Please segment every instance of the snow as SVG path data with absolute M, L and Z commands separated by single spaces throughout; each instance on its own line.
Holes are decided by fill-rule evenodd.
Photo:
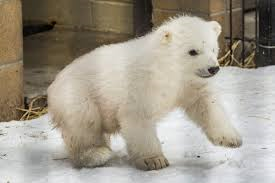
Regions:
M 60 134 L 50 125 L 48 115 L 43 116 L 36 120 L 21 122 L 16 121 L 0 123 L 0 182 L 35 182 L 39 183 L 50 182 L 63 182 L 72 183 L 87 182 L 106 183 L 110 182 L 129 183 L 135 182 L 150 183 L 174 182 L 185 183 L 201 182 L 208 183 L 260 183 L 275 183 L 275 178 L 275 66 L 252 70 L 240 69 L 231 67 L 225 68 L 214 78 L 216 84 L 219 85 L 225 107 L 228 112 L 233 123 L 243 136 L 243 146 L 238 149 L 232 149 L 214 146 L 210 143 L 197 127 L 190 123 L 183 113 L 177 110 L 169 114 L 159 126 L 158 131 L 163 147 L 164 153 L 171 163 L 170 167 L 158 171 L 144 172 L 131 167 L 128 163 L 123 139 L 118 136 L 112 138 L 112 147 L 115 153 L 114 157 L 106 166 L 92 169 L 85 168 L 81 169 L 74 169 L 68 160 Z

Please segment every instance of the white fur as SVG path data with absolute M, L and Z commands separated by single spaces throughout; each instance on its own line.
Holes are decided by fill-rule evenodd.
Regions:
M 103 46 L 82 56 L 66 67 L 56 78 L 49 88 L 48 93 L 49 112 L 52 117 L 54 125 L 60 129 L 71 158 L 75 165 L 92 167 L 102 165 L 111 157 L 111 151 L 109 147 L 109 135 L 113 133 L 121 133 L 126 142 L 130 159 L 138 168 L 148 170 L 164 168 L 169 165 L 161 150 L 161 146 L 156 134 L 156 123 L 169 112 L 175 108 L 180 107 L 189 115 L 191 119 L 199 125 L 214 144 L 236 147 L 241 145 L 241 138 L 229 122 L 217 98 L 216 94 L 211 91 L 210 79 L 200 77 L 209 75 L 208 68 L 218 66 L 217 57 L 219 48 L 217 39 L 222 29 L 217 22 L 207 22 L 197 17 L 181 16 L 170 20 L 155 30 L 143 37 L 122 43 Z M 193 56 L 189 55 L 189 51 L 193 49 L 197 50 L 199 55 Z

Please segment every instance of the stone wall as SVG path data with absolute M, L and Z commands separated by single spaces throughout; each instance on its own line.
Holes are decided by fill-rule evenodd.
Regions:
M 23 0 L 23 10 L 24 20 L 29 21 L 40 21 L 49 22 L 56 21 L 57 25 L 71 28 L 74 27 L 107 32 L 111 32 L 131 34 L 134 32 L 133 8 L 134 0 L 57 0 Z M 225 12 L 225 8 L 229 6 L 229 0 L 152 0 L 153 8 L 153 22 L 155 26 L 157 26 L 166 19 L 171 16 L 185 12 L 206 18 L 219 21 L 224 28 L 224 35 L 229 35 L 228 26 L 228 13 Z M 240 34 L 241 4 L 241 0 L 233 0 L 233 8 L 234 34 Z M 246 5 L 249 9 L 254 6 L 254 0 L 252 1 L 246 1 Z
M 23 103 L 23 77 L 22 73 L 23 69 L 23 63 L 22 58 L 23 54 L 22 47 L 22 31 L 21 8 L 21 0 L 0 0 L 0 121 L 8 121 L 14 119 L 18 119 L 19 115 L 19 111 L 15 109 L 18 107 L 22 107 Z
M 39 21 L 50 22 L 54 21 L 57 22 L 57 25 L 72 28 L 77 28 L 94 30 L 98 31 L 111 32 L 131 34 L 133 33 L 133 0 L 23 0 L 23 10 L 24 20 L 29 21 Z

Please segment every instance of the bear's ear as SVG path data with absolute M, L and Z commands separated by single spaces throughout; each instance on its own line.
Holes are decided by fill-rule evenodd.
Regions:
M 162 32 L 162 34 L 161 43 L 164 44 L 170 43 L 172 39 L 172 33 L 168 31 L 166 31 Z
M 211 21 L 210 23 L 212 26 L 217 35 L 218 36 L 219 36 L 222 30 L 221 26 L 218 22 L 214 21 Z

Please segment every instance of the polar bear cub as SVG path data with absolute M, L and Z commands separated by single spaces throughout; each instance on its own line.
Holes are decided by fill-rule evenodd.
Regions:
M 48 96 L 49 112 L 54 125 L 60 129 L 67 149 L 74 165 L 78 167 L 93 167 L 105 164 L 110 158 L 112 153 L 109 146 L 110 134 L 119 133 L 125 138 L 130 161 L 138 168 L 144 170 L 152 170 L 166 168 L 169 164 L 162 151 L 160 143 L 156 133 L 156 123 L 169 112 L 176 108 L 181 108 L 204 132 L 208 138 L 213 144 L 230 147 L 239 147 L 242 143 L 241 137 L 229 121 L 218 99 L 217 94 L 213 90 L 210 77 L 215 75 L 219 70 L 217 58 L 219 50 L 218 39 L 221 29 L 220 25 L 214 21 L 206 21 L 197 17 L 185 16 L 179 16 L 168 21 L 150 33 L 140 38 L 121 43 L 102 46 L 78 58 L 59 73 L 48 89 Z

